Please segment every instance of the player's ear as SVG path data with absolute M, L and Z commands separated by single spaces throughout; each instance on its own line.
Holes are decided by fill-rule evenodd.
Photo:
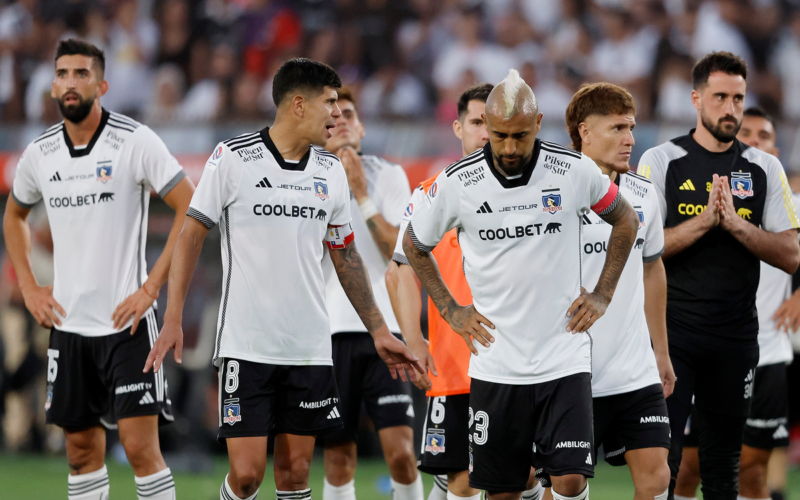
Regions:
M 109 88 L 109 84 L 106 80 L 102 80 L 99 84 L 98 86 L 99 96 L 102 96 L 106 94 Z
M 774 147 L 773 150 L 774 151 L 773 153 L 775 157 L 779 157 L 779 149 L 778 147 Z
M 578 132 L 581 138 L 582 145 L 587 145 L 591 144 L 591 134 L 588 126 L 585 122 L 581 122 L 578 126 Z
M 58 97 L 56 90 L 55 81 L 56 80 L 54 80 L 51 85 L 51 97 L 55 99 L 59 98 Z
M 453 125 L 452 124 L 454 133 L 459 140 L 463 140 L 463 131 L 461 122 L 458 120 L 454 120 Z
M 290 105 L 292 111 L 295 115 L 299 117 L 303 117 L 305 109 L 305 105 L 306 103 L 304 97 L 298 94 L 292 98 Z
M 698 111 L 701 109 L 701 96 L 697 89 L 693 89 L 691 94 L 691 98 L 692 104 Z

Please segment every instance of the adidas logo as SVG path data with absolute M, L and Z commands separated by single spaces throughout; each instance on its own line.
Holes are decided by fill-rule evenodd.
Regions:
M 585 463 L 588 465 L 592 465 L 593 464 L 591 456 L 591 454 L 590 452 L 587 456 Z
M 272 186 L 268 180 L 267 177 L 263 177 L 263 178 L 260 182 L 255 185 L 255 187 L 266 188 L 272 188 Z
M 415 414 L 414 409 L 412 405 L 409 405 L 408 409 L 406 413 L 407 416 L 413 418 L 415 417 Z
M 785 426 L 781 424 L 772 436 L 772 438 L 776 440 L 780 439 L 784 439 L 789 437 L 789 433 Z
M 684 182 L 679 188 L 679 190 L 682 190 L 695 191 L 695 187 L 690 179 Z
M 145 393 L 145 395 L 140 399 L 139 404 L 141 405 L 145 405 L 154 403 L 155 401 L 149 391 Z
M 484 202 L 476 212 L 477 213 L 493 213 L 493 212 L 488 203 L 489 202 Z
M 53 182 L 54 181 L 61 181 L 62 179 L 59 173 L 57 171 L 54 176 L 49 179 L 49 181 Z
M 335 406 L 331 411 L 327 417 L 327 419 L 333 419 L 340 418 L 340 413 L 339 413 L 337 408 Z
M 591 221 L 586 214 L 583 214 L 582 218 L 583 220 L 583 225 L 591 225 L 592 223 Z

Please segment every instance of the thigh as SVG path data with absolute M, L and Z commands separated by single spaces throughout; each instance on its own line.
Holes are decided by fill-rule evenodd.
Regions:
M 357 433 L 362 401 L 362 385 L 365 375 L 365 367 L 360 347 L 363 343 L 363 334 L 370 338 L 369 334 L 347 333 L 340 333 L 332 336 L 332 349 L 333 369 L 338 395 L 338 410 L 340 414 L 339 421 L 342 425 L 336 428 L 321 433 L 320 438 L 327 443 L 343 443 L 355 440 Z
M 165 370 L 143 372 L 143 368 L 150 351 L 158 335 L 158 329 L 155 314 L 151 309 L 144 315 L 136 331 L 132 336 L 128 330 L 107 337 L 108 344 L 106 383 L 113 395 L 112 422 L 127 418 L 152 415 L 158 415 L 161 423 L 171 422 L 173 418 L 167 392 Z
M 469 465 L 471 487 L 492 492 L 524 492 L 528 480 L 534 442 L 533 427 L 533 399 L 530 386 L 523 386 L 500 384 L 473 379 L 471 383 L 469 417 L 470 440 Z
M 616 447 L 605 447 L 605 458 L 608 463 L 619 466 L 626 464 L 628 452 L 643 449 L 660 448 L 664 450 L 664 459 L 671 445 L 670 434 L 670 422 L 661 384 L 658 384 L 620 395 L 621 400 L 612 435 L 607 435 L 605 442 L 614 443 Z
M 422 435 L 423 439 L 418 468 L 425 473 L 436 475 L 469 470 L 469 394 L 456 395 L 435 397 L 429 398 Z
M 262 480 L 266 471 L 268 436 L 252 436 L 250 437 L 231 437 L 226 440 L 230 469 L 231 473 L 236 477 L 255 477 Z
M 318 365 L 314 366 L 281 366 L 274 426 L 272 432 L 273 436 L 285 433 L 300 436 L 313 436 L 333 430 L 342 428 L 342 417 L 337 386 L 332 366 Z
M 588 477 L 593 477 L 594 471 L 593 446 L 593 416 L 590 373 L 578 373 L 571 376 L 535 385 L 535 458 L 537 473 L 541 469 L 544 474 L 551 476 L 559 476 L 578 474 Z
M 789 445 L 788 418 L 787 373 L 786 364 L 781 363 L 758 367 L 756 370 L 754 390 L 751 410 L 746 422 L 743 438 L 743 443 L 749 447 L 764 450 L 768 450 Z
M 617 442 L 613 439 L 615 435 L 615 421 L 616 417 L 619 412 L 619 403 L 620 399 L 618 395 L 605 396 L 593 398 L 593 431 L 594 439 L 593 454 L 595 461 L 600 448 L 603 447 L 608 462 L 610 452 L 614 456 L 625 452 L 624 451 L 618 452 L 619 446 Z
M 241 437 L 265 437 L 269 435 L 274 419 L 277 402 L 277 366 L 223 357 L 219 372 L 218 404 L 219 424 L 218 440 Z
M 677 462 L 675 466 L 675 474 L 680 461 L 680 451 L 683 445 L 683 440 L 687 422 L 692 411 L 695 382 L 697 377 L 695 356 L 697 349 L 683 347 L 671 343 L 669 347 L 671 359 L 677 380 L 672 394 L 666 399 L 666 403 L 670 422 L 672 443 L 671 448 L 677 452 Z
M 103 337 L 84 337 L 73 333 L 63 332 L 53 328 L 51 332 L 48 351 L 47 382 L 47 396 L 45 407 L 47 423 L 53 424 L 73 430 L 87 429 L 101 424 L 101 417 L 109 412 L 109 388 L 105 385 L 100 367 L 95 357 L 95 344 L 103 341 Z
M 415 416 L 411 394 L 411 382 L 405 381 L 399 378 L 394 379 L 386 365 L 375 350 L 373 341 L 370 337 L 363 346 L 366 368 L 362 381 L 363 399 L 367 412 L 378 430 L 389 427 L 402 426 L 413 426 Z
M 725 417 L 747 417 L 750 411 L 755 380 L 755 371 L 759 356 L 758 345 L 754 344 L 752 348 L 744 348 L 717 346 L 706 350 L 701 363 L 697 367 L 698 374 L 695 383 L 695 404 L 698 410 L 708 415 L 717 415 Z

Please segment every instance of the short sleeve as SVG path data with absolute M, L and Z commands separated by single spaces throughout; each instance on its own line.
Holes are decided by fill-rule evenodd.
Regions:
M 416 207 L 409 223 L 408 232 L 416 247 L 423 251 L 428 252 L 432 251 L 450 229 L 460 225 L 460 220 L 458 211 L 460 195 L 458 183 L 450 182 L 445 172 L 442 172 L 428 190 L 424 197 L 424 202 Z
M 187 215 L 197 220 L 210 229 L 219 221 L 225 208 L 233 202 L 239 181 L 239 170 L 231 152 L 223 143 L 219 143 L 206 163 L 200 180 L 190 203 Z
M 651 148 L 644 153 L 639 161 L 636 173 L 641 176 L 647 178 L 653 185 L 657 194 L 659 211 L 661 217 L 662 225 L 666 222 L 666 200 L 665 193 L 666 171 L 668 159 L 658 148 Z
M 35 170 L 34 152 L 30 151 L 33 148 L 28 147 L 22 154 L 17 165 L 16 172 L 11 191 L 12 196 L 14 200 L 20 207 L 27 208 L 32 208 L 38 201 L 42 199 L 42 195 Z
M 164 197 L 185 177 L 185 173 L 175 157 L 171 154 L 160 137 L 147 126 L 140 126 L 135 133 L 140 151 L 141 162 L 137 162 L 141 169 L 139 180 L 145 180 L 153 187 L 160 197 Z
M 583 155 L 581 159 L 571 171 L 577 197 L 576 204 L 577 215 L 579 216 L 591 210 L 599 215 L 603 215 L 613 210 L 619 202 L 619 191 L 617 185 L 611 182 L 608 176 L 603 174 L 599 167 L 587 156 Z
M 778 232 L 800 228 L 800 224 L 795 207 L 791 190 L 782 165 L 777 158 L 769 156 L 767 162 L 767 191 L 764 215 L 762 219 L 762 228 L 767 231 Z
M 335 202 L 331 216 L 329 220 L 329 226 L 342 226 L 352 222 L 352 218 L 350 209 L 351 203 L 351 196 L 349 186 L 344 171 L 344 167 L 340 164 L 338 164 L 339 169 L 337 183 L 337 192 L 334 202 Z
M 425 191 L 420 187 L 415 189 L 403 213 L 399 226 L 398 236 L 392 258 L 392 260 L 399 264 L 409 265 L 409 263 L 403 249 L 403 239 L 409 223 L 417 206 L 424 202 Z
M 399 225 L 411 193 L 407 176 L 402 167 L 396 166 L 386 168 L 382 171 L 378 181 L 378 192 L 376 197 L 380 205 L 379 209 L 381 214 L 387 222 L 393 226 Z
M 645 241 L 642 256 L 644 262 L 651 262 L 657 260 L 664 253 L 665 243 L 663 225 L 657 194 L 652 189 L 648 193 L 651 209 L 649 214 L 649 218 L 645 221 Z

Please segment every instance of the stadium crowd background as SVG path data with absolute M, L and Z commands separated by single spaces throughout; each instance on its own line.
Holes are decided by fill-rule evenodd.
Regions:
M 301 55 L 333 65 L 355 96 L 368 133 L 363 146 L 370 153 L 389 156 L 408 168 L 412 183 L 457 158 L 460 147 L 451 130 L 459 93 L 476 82 L 499 82 L 513 66 L 534 90 L 544 116 L 543 136 L 568 145 L 563 114 L 574 91 L 584 82 L 607 80 L 629 88 L 639 103 L 634 161 L 649 147 L 686 132 L 697 116 L 690 102 L 692 64 L 711 50 L 728 50 L 742 56 L 749 64 L 747 105 L 760 105 L 779 120 L 778 143 L 786 170 L 800 172 L 800 0 L 143 0 L 20 0 L 0 4 L 0 190 L 7 194 L 18 152 L 47 126 L 61 120 L 56 102 L 50 98 L 54 49 L 58 40 L 76 35 L 105 49 L 110 90 L 102 100 L 104 107 L 131 116 L 154 128 L 188 170 L 199 157 L 199 168 L 217 141 L 269 125 L 274 108 L 270 87 L 273 74 L 284 61 Z M 26 312 L 8 259 L 4 257 L 0 276 L 0 413 L 3 417 L 0 451 L 61 451 L 63 436 L 59 430 L 50 431 L 43 425 L 44 373 L 48 335 Z M 221 278 L 218 239 L 206 245 L 187 303 L 184 365 L 167 364 L 170 395 L 180 418 L 161 436 L 165 451 L 214 451 L 216 428 L 216 376 L 210 364 Z M 40 283 L 52 282 L 52 244 L 42 212 L 33 214 L 34 266 Z M 151 210 L 148 260 L 152 265 L 164 244 L 172 218 L 164 204 L 155 202 Z M 158 308 L 165 309 L 167 295 L 163 289 Z M 415 391 L 416 399 L 424 405 L 423 393 Z M 370 443 L 361 443 L 360 450 L 369 452 Z

